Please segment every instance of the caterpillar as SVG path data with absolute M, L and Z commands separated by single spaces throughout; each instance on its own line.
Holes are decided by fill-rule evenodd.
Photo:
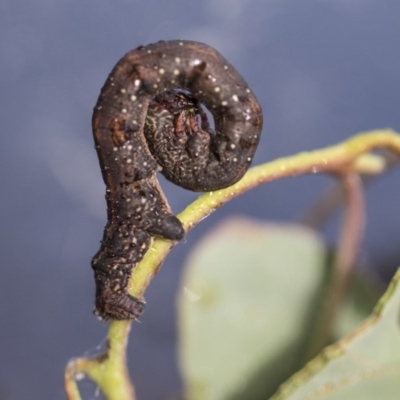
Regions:
M 102 89 L 94 109 L 92 120 L 93 135 L 103 178 L 106 186 L 107 221 L 100 249 L 92 259 L 96 288 L 96 299 L 94 313 L 101 319 L 137 319 L 144 310 L 144 301 L 130 295 L 127 290 L 129 278 L 134 267 L 145 255 L 154 236 L 176 241 L 183 240 L 185 233 L 182 224 L 172 212 L 155 175 L 159 170 L 167 179 L 184 188 L 194 191 L 211 191 L 227 187 L 238 181 L 247 171 L 257 147 L 262 127 L 262 111 L 257 99 L 244 80 L 229 62 L 212 47 L 198 42 L 171 40 L 139 47 L 124 55 L 110 73 Z M 203 104 L 213 116 L 215 127 L 211 129 Z

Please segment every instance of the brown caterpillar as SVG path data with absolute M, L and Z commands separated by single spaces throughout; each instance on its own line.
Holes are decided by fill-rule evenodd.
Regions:
M 106 193 L 108 219 L 100 249 L 92 260 L 96 286 L 96 301 L 95 312 L 101 319 L 137 319 L 144 310 L 144 302 L 127 293 L 128 280 L 135 265 L 143 258 L 155 236 L 173 240 L 184 239 L 185 232 L 179 220 L 173 215 L 156 178 L 156 172 L 161 171 L 167 179 L 182 187 L 195 191 L 208 191 L 224 188 L 237 182 L 247 171 L 257 147 L 262 126 L 262 112 L 259 103 L 237 71 L 214 49 L 202 43 L 187 41 L 167 41 L 140 47 L 127 53 L 112 70 L 103 87 L 94 110 L 92 121 L 93 132 L 103 178 L 107 188 Z M 214 117 L 215 131 L 210 129 L 206 115 L 201 107 L 201 103 L 205 105 Z

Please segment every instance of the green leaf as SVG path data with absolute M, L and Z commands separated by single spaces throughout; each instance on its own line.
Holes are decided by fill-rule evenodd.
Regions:
M 191 400 L 236 400 L 266 398 L 274 392 L 280 383 L 301 367 L 298 363 L 310 328 L 321 286 L 325 276 L 325 251 L 323 243 L 313 231 L 297 225 L 271 225 L 256 223 L 246 219 L 236 219 L 226 222 L 207 236 L 196 248 L 188 261 L 180 291 L 179 300 L 180 366 L 185 381 L 187 397 Z
M 362 323 L 372 312 L 379 299 L 383 293 L 383 289 L 380 285 L 364 272 L 360 272 L 356 271 L 348 294 L 338 316 L 338 318 L 335 323 L 334 330 L 332 336 L 337 340 L 343 337 L 353 330 L 358 325 Z
M 393 279 L 388 289 L 375 308 L 373 314 L 362 324 L 345 338 L 328 347 L 324 351 L 284 384 L 271 400 L 374 400 L 378 399 L 391 400 L 399 400 L 400 394 L 400 269 Z

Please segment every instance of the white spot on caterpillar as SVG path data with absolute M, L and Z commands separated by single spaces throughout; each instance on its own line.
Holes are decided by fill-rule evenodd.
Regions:
M 222 101 L 221 104 L 223 106 L 227 106 L 228 102 L 226 101 Z
M 127 113 L 127 109 L 125 108 L 124 108 L 120 111 L 123 113 Z
M 137 100 L 137 96 L 135 95 L 133 95 L 130 97 L 131 101 L 136 101 Z
M 119 91 L 123 94 L 126 93 L 126 89 L 123 88 Z
M 218 86 L 214 88 L 214 90 L 216 93 L 220 92 L 220 86 L 219 88 Z
M 232 143 L 231 145 L 230 143 L 230 147 L 231 149 L 235 149 L 236 147 L 236 145 Z
M 174 69 L 173 74 L 177 76 L 178 74 L 179 76 L 179 72 L 180 73 L 178 69 Z
M 179 57 L 176 57 L 175 59 L 175 63 L 178 64 L 180 64 L 181 60 Z
M 233 101 L 238 102 L 239 100 L 238 96 L 235 94 L 233 96 L 232 94 L 232 99 Z
M 132 159 L 129 158 L 125 161 L 129 164 L 132 163 Z
M 160 67 L 159 72 L 162 76 L 165 72 L 165 69 L 161 68 Z
M 197 59 L 192 60 L 190 63 L 192 66 L 196 66 L 200 64 L 201 62 L 201 60 Z

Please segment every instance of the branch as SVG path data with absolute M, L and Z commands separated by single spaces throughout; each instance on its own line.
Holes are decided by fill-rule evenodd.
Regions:
M 331 276 L 329 282 L 323 301 L 317 313 L 316 322 L 316 327 L 313 331 L 308 341 L 307 349 L 304 354 L 304 363 L 316 356 L 329 342 L 332 329 L 344 299 L 347 293 L 354 270 L 365 227 L 365 207 L 362 184 L 359 174 L 350 171 L 340 177 L 345 199 L 345 209 L 340 231 L 338 243 Z
M 370 157 L 364 155 L 376 148 L 387 148 L 400 157 L 400 135 L 390 130 L 377 130 L 358 135 L 340 144 L 322 150 L 318 150 L 278 159 L 274 161 L 251 168 L 239 182 L 228 188 L 202 195 L 178 215 L 186 231 L 193 229 L 198 223 L 217 209 L 232 199 L 253 188 L 262 184 L 279 179 L 312 173 L 327 173 L 342 174 L 346 171 L 356 171 L 374 167 Z M 135 400 L 134 392 L 129 381 L 126 365 L 126 349 L 127 339 L 131 324 L 131 321 L 112 321 L 109 326 L 108 341 L 108 348 L 105 353 L 93 358 L 78 358 L 71 361 L 67 367 L 65 377 L 65 387 L 69 400 L 81 400 L 75 379 L 83 374 L 88 375 L 100 388 L 108 400 Z M 157 273 L 163 261 L 171 249 L 178 242 L 172 242 L 164 239 L 156 238 L 146 255 L 133 271 L 130 281 L 129 293 L 136 297 L 142 297 L 150 282 Z M 342 258 L 348 257 L 347 251 L 343 251 Z

